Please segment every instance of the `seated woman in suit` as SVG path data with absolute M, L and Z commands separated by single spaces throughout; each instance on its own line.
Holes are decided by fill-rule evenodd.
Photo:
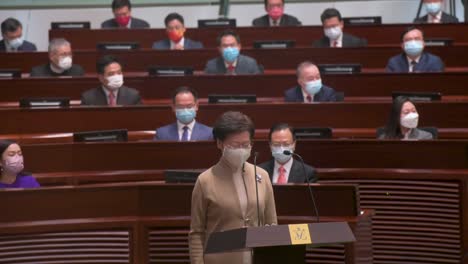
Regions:
M 204 255 L 204 248 L 211 233 L 220 231 L 260 225 L 277 225 L 277 220 L 273 190 L 268 173 L 260 167 L 256 167 L 257 177 L 254 172 L 254 165 L 247 162 L 251 152 L 252 141 L 254 136 L 254 125 L 250 118 L 239 112 L 226 112 L 216 121 L 213 130 L 213 135 L 217 142 L 217 146 L 222 155 L 218 163 L 201 174 L 198 178 L 192 194 L 191 215 L 191 226 L 189 236 L 190 256 L 192 264 L 216 264 L 220 263 L 227 264 L 252 263 L 251 251 L 240 251 L 225 253 Z M 258 184 L 259 214 L 257 208 L 255 180 Z
M 24 162 L 23 157 L 20 146 L 13 141 L 7 140 L 0 140 L 0 149 L 1 157 L 0 168 L 1 172 L 0 179 L 0 189 L 5 188 L 36 188 L 40 186 L 33 176 L 23 172 L 24 166 Z
M 430 133 L 417 128 L 418 124 L 419 116 L 415 106 L 413 102 L 409 98 L 402 96 L 398 96 L 400 97 L 395 98 L 393 102 L 392 108 L 388 122 L 384 129 L 382 134 L 377 137 L 380 139 L 392 139 L 415 140 L 424 140 L 433 139 L 433 135 Z

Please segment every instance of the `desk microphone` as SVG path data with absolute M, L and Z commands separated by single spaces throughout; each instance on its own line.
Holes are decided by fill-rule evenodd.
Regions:
M 257 226 L 260 226 L 261 221 L 260 220 L 260 215 L 259 200 L 258 187 L 257 170 L 257 160 L 258 152 L 254 152 L 254 178 L 255 182 L 256 196 L 257 216 L 258 219 Z
M 310 184 L 310 180 L 308 176 L 306 171 L 304 162 L 302 157 L 299 155 L 293 152 L 288 150 L 284 150 L 283 153 L 283 154 L 291 156 L 292 155 L 296 156 L 300 161 L 302 165 L 303 171 L 303 173 L 306 179 L 307 183 L 307 184 L 312 201 L 317 221 L 318 222 L 320 222 L 320 219 L 318 210 L 313 192 Z

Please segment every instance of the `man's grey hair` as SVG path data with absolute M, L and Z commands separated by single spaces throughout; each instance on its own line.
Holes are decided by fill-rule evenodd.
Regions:
M 305 61 L 301 63 L 300 63 L 297 68 L 296 70 L 296 74 L 299 79 L 301 75 L 301 73 L 303 70 L 304 69 L 311 66 L 316 66 L 313 62 L 309 61 Z
M 52 53 L 56 51 L 59 47 L 66 46 L 71 46 L 70 42 L 63 38 L 55 38 L 57 39 L 53 39 L 49 42 L 48 51 L 50 53 Z

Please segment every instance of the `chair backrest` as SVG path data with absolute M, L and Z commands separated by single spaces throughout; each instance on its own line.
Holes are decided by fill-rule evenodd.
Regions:
M 434 139 L 438 139 L 438 131 L 437 127 L 419 127 L 419 129 L 423 130 L 432 134 L 433 138 Z M 378 127 L 376 130 L 376 137 L 379 138 L 382 134 L 383 136 L 384 131 L 384 127 Z

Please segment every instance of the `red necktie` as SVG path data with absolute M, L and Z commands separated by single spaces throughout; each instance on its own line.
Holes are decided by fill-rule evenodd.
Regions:
M 285 170 L 283 165 L 281 165 L 278 169 L 279 176 L 277 180 L 277 184 L 283 184 L 287 183 L 286 178 L 286 170 Z
M 116 100 L 114 92 L 109 92 L 108 99 L 110 107 L 111 106 L 116 106 Z
M 228 73 L 233 74 L 235 71 L 235 66 L 232 64 L 228 64 L 227 71 L 228 69 Z
M 337 41 L 333 41 L 332 46 L 333 47 L 337 47 L 338 43 Z
M 307 95 L 306 99 L 308 103 L 312 102 L 312 97 L 309 95 Z

